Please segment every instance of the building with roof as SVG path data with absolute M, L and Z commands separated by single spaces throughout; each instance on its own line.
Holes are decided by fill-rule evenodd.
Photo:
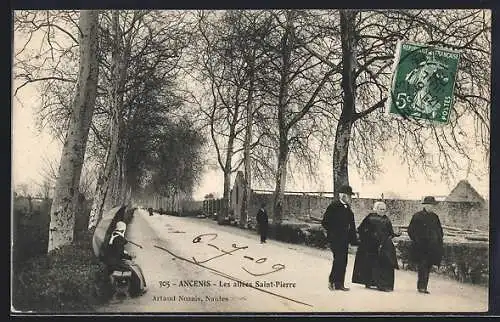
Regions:
M 486 203 L 485 199 L 477 192 L 467 180 L 461 180 L 445 199 L 445 201 L 450 202 L 476 202 L 482 205 Z

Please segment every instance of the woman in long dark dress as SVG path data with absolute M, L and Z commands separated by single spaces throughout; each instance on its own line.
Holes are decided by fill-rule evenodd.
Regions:
M 105 254 L 105 262 L 107 266 L 107 271 L 108 275 L 111 275 L 113 271 L 129 271 L 132 273 L 131 284 L 131 295 L 143 295 L 147 290 L 146 281 L 142 270 L 139 265 L 132 261 L 133 257 L 125 250 L 125 246 L 128 242 L 125 237 L 126 225 L 124 221 L 118 221 L 108 243 Z
M 386 203 L 378 201 L 374 205 L 373 212 L 366 216 L 358 228 L 360 243 L 356 254 L 352 282 L 354 283 L 363 284 L 368 288 L 375 286 L 382 291 L 392 291 L 394 288 L 394 271 L 398 266 L 395 249 L 392 238 L 399 235 L 395 234 L 390 220 L 386 215 Z

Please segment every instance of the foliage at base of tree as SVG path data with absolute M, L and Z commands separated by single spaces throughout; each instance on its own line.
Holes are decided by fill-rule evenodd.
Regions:
M 51 312 L 85 312 L 94 311 L 96 305 L 103 304 L 106 300 L 106 280 L 104 272 L 104 265 L 95 258 L 91 247 L 92 233 L 87 233 L 80 241 L 64 246 L 45 255 L 33 258 L 25 262 L 13 272 L 13 289 L 12 299 L 13 308 L 18 311 Z

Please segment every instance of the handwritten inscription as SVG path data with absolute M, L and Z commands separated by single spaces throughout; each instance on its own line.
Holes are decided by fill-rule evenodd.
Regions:
M 193 256 L 192 259 L 195 263 L 200 264 L 206 263 L 215 259 L 223 257 L 223 256 L 232 255 L 235 253 L 248 248 L 248 246 L 239 246 L 234 243 L 231 245 L 231 249 L 227 250 L 213 242 L 218 237 L 217 233 L 208 233 L 204 234 L 201 234 L 192 239 L 192 244 L 203 244 L 213 249 L 217 250 L 220 254 L 204 259 L 200 259 Z M 270 274 L 275 273 L 281 270 L 285 269 L 285 265 L 280 263 L 275 263 L 269 268 L 259 266 L 251 268 L 242 265 L 241 269 L 247 273 L 253 276 L 264 276 Z M 254 259 L 255 257 L 250 256 L 246 255 L 242 255 L 242 258 L 252 262 L 256 264 L 262 264 L 268 261 L 266 257 Z
M 243 281 L 235 277 L 225 273 L 201 264 L 195 262 L 180 256 L 163 247 L 156 245 L 153 246 L 166 252 L 175 258 L 179 259 L 203 268 L 217 275 L 222 276 L 236 283 L 241 286 L 246 286 L 268 294 L 293 302 L 307 306 L 312 307 L 312 305 L 280 294 L 275 293 L 264 288 L 256 287 L 250 283 L 246 283 Z

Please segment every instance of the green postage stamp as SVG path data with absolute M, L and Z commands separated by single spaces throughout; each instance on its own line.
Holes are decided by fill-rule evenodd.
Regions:
M 395 66 L 391 90 L 387 104 L 389 113 L 403 115 L 409 117 L 424 119 L 439 123 L 448 123 L 450 113 L 453 102 L 453 94 L 456 76 L 458 68 L 459 52 L 448 49 L 419 44 L 402 42 L 398 44 L 395 55 Z

